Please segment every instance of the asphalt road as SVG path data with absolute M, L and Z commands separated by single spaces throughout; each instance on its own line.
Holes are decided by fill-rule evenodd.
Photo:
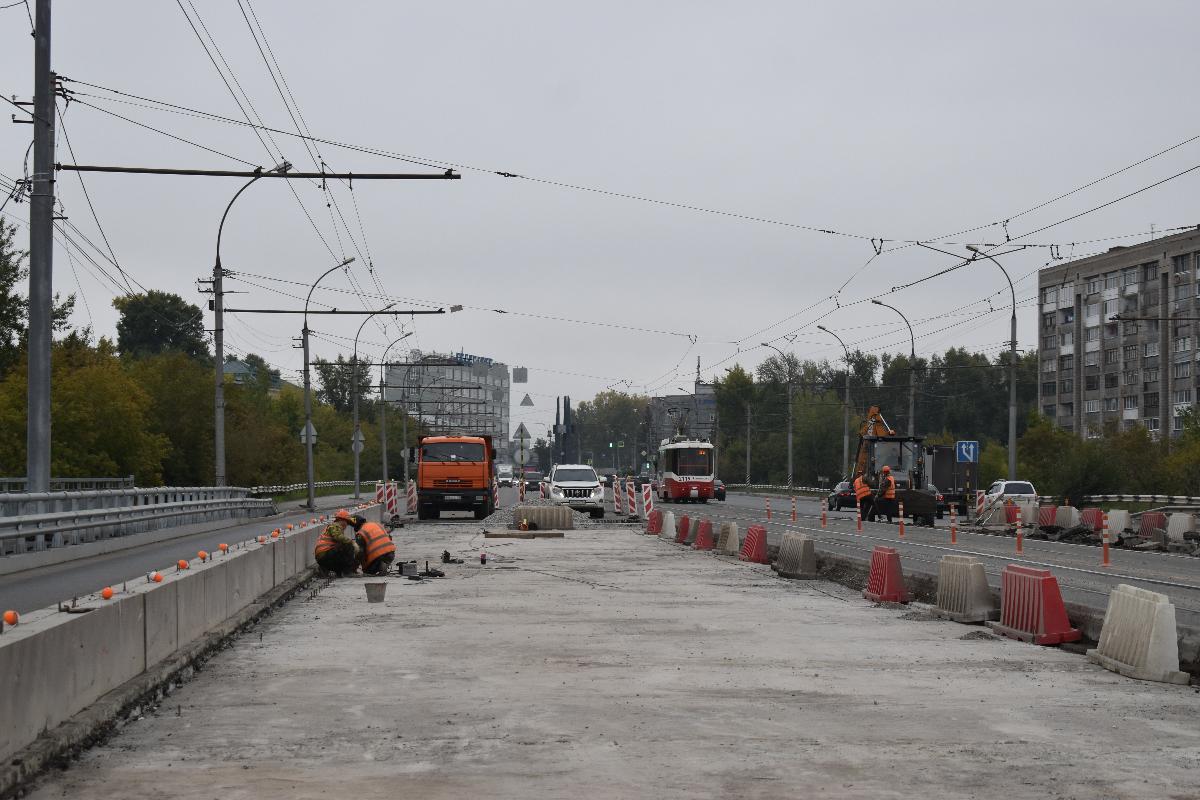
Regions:
M 152 570 L 166 568 L 181 558 L 194 558 L 199 550 L 214 551 L 221 542 L 231 543 L 267 533 L 277 527 L 312 516 L 297 509 L 298 501 L 293 500 L 280 504 L 284 512 L 277 516 L 255 518 L 243 524 L 186 535 L 178 538 L 121 551 L 0 577 L 0 609 L 12 609 L 22 613 L 55 605 L 59 602 L 140 576 Z M 350 495 L 317 497 L 317 506 L 322 509 L 337 509 L 351 501 Z
M 935 528 L 906 525 L 905 539 L 898 537 L 898 524 L 863 522 L 863 533 L 857 534 L 854 511 L 828 512 L 826 529 L 820 528 L 821 501 L 814 498 L 797 498 L 797 522 L 791 522 L 790 497 L 771 496 L 772 521 L 766 522 L 764 495 L 730 494 L 728 501 L 664 506 L 678 515 L 697 511 L 702 517 L 739 522 L 743 531 L 748 524 L 763 524 L 767 527 L 769 544 L 778 545 L 784 531 L 804 532 L 818 541 L 818 548 L 869 561 L 871 549 L 880 544 L 899 549 L 904 567 L 936 576 L 941 556 L 951 553 L 977 556 L 983 563 L 991 586 L 999 587 L 1002 566 L 1012 563 L 1051 570 L 1057 578 L 1066 601 L 1104 610 L 1111 589 L 1123 582 L 1168 595 L 1176 607 L 1178 624 L 1200 628 L 1200 558 L 1157 552 L 1139 552 L 1112 547 L 1110 568 L 1101 566 L 1101 547 L 1025 539 L 1021 556 L 1015 553 L 1015 537 L 972 532 L 959 525 L 956 545 L 950 545 L 949 518 L 937 521 Z

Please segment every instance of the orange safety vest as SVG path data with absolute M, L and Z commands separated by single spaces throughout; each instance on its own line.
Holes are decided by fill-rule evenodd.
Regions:
M 365 523 L 357 533 L 361 541 L 362 547 L 362 553 L 361 562 L 364 567 L 368 567 L 380 557 L 390 554 L 394 554 L 396 549 L 390 535 L 379 525 L 375 523 Z
M 896 495 L 896 486 L 895 479 L 889 474 L 881 479 L 882 498 L 890 500 L 895 499 Z
M 329 525 L 323 530 L 318 539 L 314 549 L 314 557 L 318 559 L 333 550 L 338 544 L 335 534 L 341 534 L 341 527 L 337 525 Z
M 854 492 L 857 500 L 860 501 L 871 495 L 871 490 L 861 475 L 854 480 Z

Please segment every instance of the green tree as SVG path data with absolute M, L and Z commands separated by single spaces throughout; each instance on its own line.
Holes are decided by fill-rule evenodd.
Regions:
M 17 286 L 28 278 L 28 272 L 24 264 L 29 252 L 17 249 L 15 242 L 16 226 L 0 219 L 0 376 L 4 375 L 18 363 L 26 344 L 29 306 L 27 297 L 18 293 Z M 75 295 L 69 295 L 63 301 L 56 292 L 52 312 L 52 324 L 54 332 L 63 332 L 68 328 L 70 316 L 74 309 Z M 91 332 L 85 331 L 82 336 L 85 341 Z
M 178 295 L 151 289 L 143 294 L 126 295 L 113 299 L 113 306 L 121 313 L 117 325 L 117 348 L 124 357 L 139 358 L 170 351 L 180 351 L 192 359 L 211 360 L 203 324 L 203 314 L 199 307 L 188 303 Z
M 334 362 L 319 358 L 314 360 L 314 366 L 317 373 L 319 388 L 316 394 L 318 401 L 328 404 L 341 413 L 351 411 L 353 407 L 353 378 L 355 367 L 352 359 L 348 359 L 339 354 Z M 361 362 L 357 365 L 358 379 L 358 392 L 360 404 L 360 413 L 367 394 L 373 386 L 370 367 Z
M 127 362 L 126 369 L 131 378 L 147 393 L 151 403 L 146 413 L 147 431 L 165 437 L 170 445 L 162 461 L 163 479 L 166 485 L 179 486 L 211 485 L 214 475 L 214 419 L 212 369 L 178 351 L 170 351 Z M 229 402 L 228 393 L 232 387 L 227 387 L 227 409 Z

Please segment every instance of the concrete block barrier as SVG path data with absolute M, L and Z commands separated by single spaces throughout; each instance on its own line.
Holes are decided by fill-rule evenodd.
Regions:
M 737 555 L 740 553 L 741 543 L 739 536 L 739 529 L 736 522 L 722 522 L 720 529 L 717 545 L 717 549 L 720 553 L 728 555 Z
M 1120 509 L 1115 509 L 1108 512 L 1109 533 L 1116 535 L 1128 531 L 1132 531 L 1132 519 L 1129 511 Z
M 712 521 L 707 519 L 700 522 L 696 536 L 692 546 L 694 550 L 706 551 L 714 549 L 715 545 L 713 534 L 713 525 Z
M 748 561 L 753 563 L 766 564 L 770 563 L 767 553 L 767 539 L 765 526 L 757 525 L 752 525 L 747 528 L 746 536 L 739 553 L 739 560 Z
M 1172 513 L 1167 517 L 1166 532 L 1166 543 L 1182 544 L 1185 540 L 1185 534 L 1196 532 L 1195 517 L 1190 513 Z
M 1137 531 L 1139 538 L 1146 541 L 1155 540 L 1164 541 L 1167 524 L 1167 517 L 1165 513 L 1148 511 L 1142 513 L 1139 517 Z
M 1021 508 L 1014 504 L 1004 505 L 1004 516 L 1005 524 L 1010 525 L 1015 525 L 1021 520 Z
M 513 508 L 513 518 L 514 524 L 518 524 L 523 519 L 536 526 L 540 530 L 573 530 L 573 518 L 570 507 L 564 506 L 523 506 L 519 505 Z
M 1038 523 L 1037 524 L 1039 528 L 1047 529 L 1056 527 L 1055 522 L 1055 517 L 1058 507 L 1053 505 L 1043 505 L 1039 507 Z
M 684 543 L 690 531 L 690 518 L 686 515 L 682 515 L 677 522 L 675 541 L 678 545 Z
M 1102 509 L 1094 507 L 1086 508 L 1080 513 L 1081 524 L 1096 533 L 1100 533 L 1103 528 L 1103 519 L 1104 513 Z
M 1057 580 L 1050 571 L 1011 564 L 1007 564 L 1001 572 L 1001 618 L 999 622 L 987 622 L 988 626 L 1002 635 L 1040 645 L 1052 645 L 1076 641 L 1081 638 L 1080 632 L 1070 626 Z
M 692 517 L 690 521 L 687 534 L 683 541 L 684 546 L 693 546 L 698 536 L 701 520 L 697 517 Z
M 862 594 L 866 599 L 876 602 L 908 603 L 911 597 L 904 584 L 900 557 L 897 549 L 877 545 L 872 552 L 868 582 Z
M 983 565 L 976 557 L 963 555 L 945 555 L 939 562 L 935 615 L 964 624 L 985 622 L 994 618 L 993 604 Z
M 659 532 L 659 537 L 663 539 L 670 540 L 674 538 L 676 534 L 676 525 L 677 525 L 673 511 L 668 510 L 661 512 L 663 513 L 661 528 Z
M 1020 509 L 1020 524 L 1025 527 L 1030 528 L 1035 528 L 1039 524 L 1040 518 L 1040 507 L 1035 503 L 1033 504 L 1024 504 L 1017 507 Z
M 1079 526 L 1081 523 L 1079 510 L 1071 506 L 1059 506 L 1056 512 L 1054 524 L 1059 527 L 1064 529 L 1068 529 Z
M 656 535 L 661 533 L 663 521 L 663 511 L 656 509 L 652 509 L 647 518 L 645 532 L 650 535 Z
M 1179 670 L 1179 660 L 1175 608 L 1166 595 L 1120 583 L 1110 594 L 1098 647 L 1087 651 L 1087 657 L 1105 668 L 1134 679 L 1187 685 L 1190 676 Z
M 784 534 L 779 550 L 777 561 L 773 566 L 782 578 L 810 580 L 817 578 L 817 571 L 815 543 L 808 535 L 790 532 Z

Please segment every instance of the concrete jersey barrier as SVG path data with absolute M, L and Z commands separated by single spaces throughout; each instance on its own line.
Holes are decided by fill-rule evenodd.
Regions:
M 994 618 L 993 604 L 983 565 L 976 557 L 963 555 L 945 555 L 939 562 L 936 602 L 934 613 L 938 616 L 962 623 L 975 623 L 984 622 Z
M 1175 609 L 1166 595 L 1120 583 L 1110 594 L 1098 647 L 1087 651 L 1088 658 L 1110 670 L 1135 679 L 1180 684 L 1187 684 L 1190 676 L 1179 670 L 1179 659 Z

